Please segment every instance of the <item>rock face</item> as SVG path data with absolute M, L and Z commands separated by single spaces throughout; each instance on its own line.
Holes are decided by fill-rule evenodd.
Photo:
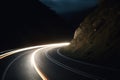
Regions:
M 96 10 L 84 19 L 84 20 L 80 25 L 75 32 L 73 40 L 71 41 L 71 45 L 67 48 L 65 49 L 69 49 L 73 54 L 74 52 L 74 58 L 75 56 L 81 59 L 90 60 L 88 61 L 98 62 L 98 61 L 106 63 L 105 62 L 109 63 L 108 62 L 112 61 L 117 63 L 119 61 L 120 55 L 120 1 L 118 0 L 101 0 L 100 4 Z

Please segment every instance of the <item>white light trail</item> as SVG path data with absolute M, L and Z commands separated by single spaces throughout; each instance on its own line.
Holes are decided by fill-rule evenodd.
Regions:
M 46 76 L 45 76 L 40 69 L 39 71 L 39 67 L 38 69 L 36 62 L 35 61 L 35 54 L 39 52 L 40 50 L 50 48 L 55 48 L 69 45 L 71 43 L 66 43 L 68 42 L 64 43 L 60 43 L 50 44 L 37 46 L 29 47 L 20 49 L 14 50 L 10 52 L 5 53 L 1 55 L 0 54 L 0 59 L 2 59 L 9 56 L 17 53 L 20 52 L 28 50 L 36 49 L 38 50 L 35 50 L 32 54 L 31 59 L 31 63 L 36 71 L 42 79 L 43 80 L 47 80 Z
M 42 79 L 43 80 L 47 80 L 46 76 L 41 72 L 43 71 L 40 71 L 40 68 L 39 70 L 35 62 L 35 56 L 34 58 L 35 54 L 41 49 L 38 49 L 32 53 L 31 62 L 34 68 L 39 75 Z
M 2 59 L 6 57 L 17 53 L 20 52 L 28 50 L 40 48 L 49 46 L 53 46 L 57 45 L 55 46 L 60 45 L 69 45 L 71 43 L 66 43 L 68 42 L 64 43 L 58 43 L 52 44 L 42 45 L 29 47 L 20 49 L 14 50 L 10 52 L 5 53 L 0 55 L 0 59 Z
M 33 66 L 39 75 L 43 80 L 47 80 L 46 76 L 43 74 L 41 70 L 40 71 L 36 64 L 35 59 L 35 54 L 39 52 L 40 52 L 40 50 L 51 48 L 51 47 L 54 48 L 65 46 L 69 45 L 69 43 L 60 43 L 58 44 L 50 44 L 45 47 L 35 50 L 32 54 L 31 58 L 31 62 Z

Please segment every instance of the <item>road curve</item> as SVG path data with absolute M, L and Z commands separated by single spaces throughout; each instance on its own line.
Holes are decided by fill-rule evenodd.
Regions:
M 37 64 L 34 60 L 34 55 L 35 55 L 37 51 L 41 50 L 43 48 L 50 47 L 54 47 L 52 46 L 57 47 L 66 46 L 70 44 L 68 43 L 54 43 L 56 44 L 51 44 L 36 46 L 24 48 L 15 50 L 5 53 L 1 54 L 0 57 L 0 64 L 1 64 L 0 66 L 1 70 L 0 68 L 1 79 L 3 80 L 7 80 L 5 79 L 10 80 L 16 80 L 17 77 L 17 80 L 21 80 L 21 78 L 18 78 L 20 74 L 22 75 L 22 73 L 26 73 L 26 70 L 25 70 L 21 73 L 19 73 L 23 70 L 22 68 L 20 68 L 21 65 L 24 66 L 24 69 L 26 68 L 26 66 L 32 70 L 32 71 L 29 71 L 31 72 L 29 73 L 34 72 L 34 75 L 36 70 L 37 74 L 35 75 L 39 75 L 40 79 L 44 80 L 48 80 L 47 79 L 41 71 L 36 65 Z M 27 61 L 28 61 L 30 63 L 28 64 L 29 63 L 24 63 L 25 64 L 23 65 L 21 64 L 24 64 L 22 63 Z M 25 79 L 30 75 L 25 74 L 28 76 L 24 76 L 25 78 Z M 24 59 L 26 60 L 23 59 L 26 58 L 28 58 L 29 55 L 29 58 L 28 60 Z M 17 73 L 16 72 L 17 70 L 22 70 L 20 71 L 17 72 Z M 27 66 L 29 65 L 33 65 L 31 66 Z M 39 80 L 38 76 L 37 79 Z M 16 64 L 17 66 L 17 67 L 15 66 Z M 33 79 L 33 77 L 30 78 Z M 21 76 L 22 77 L 23 79 L 23 76 Z M 33 70 L 31 69 L 35 69 Z M 10 74 L 12 73 L 14 74 Z M 14 73 L 16 73 L 15 75 Z M 24 61 L 22 62 L 21 61 L 22 61 Z
M 10 52 L 5 53 L 1 55 L 0 56 L 0 71 L 1 77 L 0 75 L 0 80 L 118 80 L 119 78 L 119 76 L 120 70 L 106 67 L 96 65 L 75 60 L 65 56 L 61 54 L 59 50 L 60 50 L 61 47 L 69 45 L 69 43 L 55 43 L 57 44 L 52 44 L 36 46 L 14 50 Z

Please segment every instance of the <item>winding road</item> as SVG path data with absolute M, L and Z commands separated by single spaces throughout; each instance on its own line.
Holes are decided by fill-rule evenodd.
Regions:
M 0 55 L 0 80 L 120 80 L 119 75 L 120 77 L 120 71 L 119 69 L 115 69 L 98 65 L 88 63 L 81 61 L 75 60 L 69 57 L 63 55 L 60 51 L 61 47 L 66 46 L 67 46 L 71 43 L 57 43 L 55 44 L 51 44 L 36 46 L 25 48 L 14 50 L 6 52 L 2 52 L 4 53 Z

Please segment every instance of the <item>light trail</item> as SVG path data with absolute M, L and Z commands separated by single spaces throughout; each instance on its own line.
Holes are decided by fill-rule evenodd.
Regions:
M 47 80 L 46 76 L 44 75 L 40 69 L 39 70 L 35 62 L 35 54 L 42 49 L 38 49 L 32 53 L 31 62 L 36 71 L 43 80 Z
M 36 50 L 32 53 L 31 59 L 31 63 L 36 71 L 42 79 L 43 80 L 48 80 L 44 74 L 42 72 L 37 66 L 37 63 L 35 61 L 35 54 L 39 52 L 40 50 L 44 49 L 55 48 L 65 46 L 67 46 L 71 43 L 65 42 L 67 43 L 60 43 L 50 44 L 37 46 L 29 47 L 20 49 L 14 50 L 10 52 L 5 53 L 1 55 L 0 54 L 0 59 L 2 59 L 9 56 L 17 53 L 20 52 L 33 49 L 38 49 Z
M 67 42 L 65 43 L 58 43 L 52 44 L 42 45 L 29 47 L 20 49 L 14 50 L 10 52 L 5 53 L 0 55 L 0 59 L 2 59 L 6 57 L 17 53 L 20 52 L 28 50 L 40 48 L 49 46 L 53 46 L 57 45 L 55 46 L 60 45 L 67 45 L 71 44 Z
M 48 45 L 45 47 L 35 50 L 32 54 L 31 58 L 31 62 L 33 66 L 39 75 L 43 80 L 49 80 L 47 78 L 37 66 L 37 63 L 35 61 L 35 54 L 39 52 L 40 52 L 40 50 L 52 48 L 55 48 L 69 45 L 69 43 L 61 43 L 57 44 L 52 44 Z

